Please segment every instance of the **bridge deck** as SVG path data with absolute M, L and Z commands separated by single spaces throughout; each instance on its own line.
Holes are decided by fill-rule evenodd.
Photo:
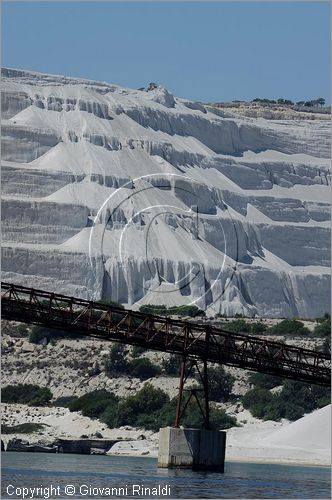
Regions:
M 166 317 L 145 314 L 95 302 L 2 282 L 2 307 L 1 314 L 4 319 L 45 326 L 100 339 L 145 347 L 152 350 L 173 353 L 186 357 L 246 369 L 325 386 L 331 386 L 330 369 L 330 357 L 324 353 L 288 345 L 258 337 L 234 333 L 209 325 L 196 324 L 193 322 L 177 320 Z

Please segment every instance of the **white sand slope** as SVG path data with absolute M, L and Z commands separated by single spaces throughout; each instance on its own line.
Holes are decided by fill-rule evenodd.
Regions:
M 227 451 L 226 458 L 230 461 L 282 462 L 321 465 L 329 465 L 331 461 L 331 404 L 321 409 L 315 411 L 292 423 L 261 422 L 245 426 L 241 428 L 233 428 L 227 431 Z
M 263 440 L 265 444 L 273 446 L 283 446 L 291 448 L 300 448 L 313 450 L 330 450 L 331 444 L 331 405 L 328 405 L 307 415 L 300 419 L 275 432 L 270 436 Z

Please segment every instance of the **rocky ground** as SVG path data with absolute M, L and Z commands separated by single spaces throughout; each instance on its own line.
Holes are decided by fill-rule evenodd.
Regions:
M 231 102 L 229 103 L 220 103 L 208 104 L 212 108 L 217 108 L 224 111 L 226 114 L 243 116 L 251 118 L 262 118 L 270 120 L 330 120 L 330 113 L 327 107 L 325 110 L 318 109 L 310 110 L 309 108 L 300 110 L 296 109 L 292 106 L 276 105 L 258 103 L 248 102 Z

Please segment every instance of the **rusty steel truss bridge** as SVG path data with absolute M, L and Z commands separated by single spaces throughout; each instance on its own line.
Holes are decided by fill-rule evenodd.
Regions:
M 4 319 L 49 327 L 107 341 L 115 341 L 126 344 L 140 346 L 148 349 L 176 354 L 187 360 L 216 363 L 245 369 L 324 386 L 331 386 L 330 370 L 331 364 L 330 356 L 324 353 L 269 340 L 263 337 L 231 332 L 211 325 L 180 320 L 128 310 L 115 306 L 2 282 L 2 307 L 1 314 Z

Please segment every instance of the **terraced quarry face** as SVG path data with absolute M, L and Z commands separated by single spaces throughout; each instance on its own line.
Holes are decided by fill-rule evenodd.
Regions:
M 4 280 L 92 299 L 107 298 L 136 308 L 145 303 L 173 305 L 194 304 L 211 314 L 222 313 L 284 317 L 288 316 L 317 317 L 330 310 L 329 247 L 330 243 L 329 218 L 330 199 L 329 174 L 330 131 L 329 120 L 317 115 L 312 119 L 271 120 L 248 117 L 177 98 L 161 87 L 148 91 L 131 90 L 103 83 L 4 69 L 2 83 L 2 214 L 3 242 L 2 265 Z

